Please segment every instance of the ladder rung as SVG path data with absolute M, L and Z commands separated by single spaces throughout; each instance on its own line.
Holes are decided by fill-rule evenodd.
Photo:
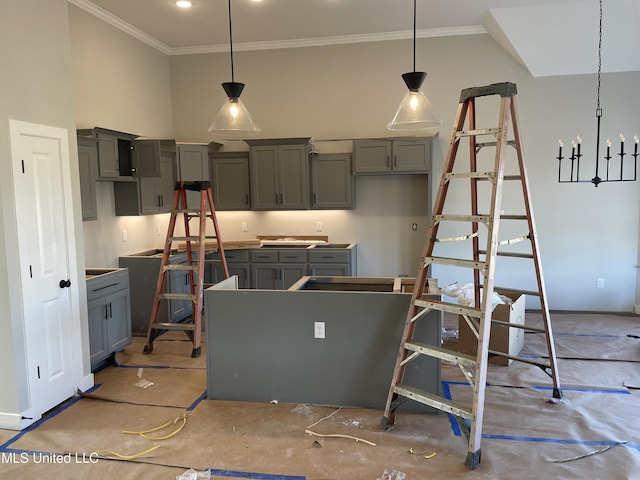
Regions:
M 528 220 L 528 217 L 525 215 L 502 214 L 501 214 L 500 217 L 501 220 Z
M 162 293 L 158 295 L 157 295 L 156 299 L 177 300 L 188 300 L 195 301 L 197 296 L 197 295 L 193 294 L 171 293 Z
M 462 221 L 484 223 L 489 223 L 492 221 L 492 217 L 489 215 L 461 215 L 448 214 L 444 215 L 434 215 L 433 217 L 437 222 L 444 221 Z
M 476 364 L 476 358 L 471 356 L 421 342 L 408 342 L 403 346 L 407 350 L 417 352 L 421 354 L 464 365 L 475 368 Z
M 178 330 L 191 331 L 195 330 L 195 323 L 176 323 L 161 322 L 157 323 L 151 324 L 151 328 L 155 329 L 170 330 Z
M 459 172 L 443 173 L 442 178 L 443 179 L 468 178 L 489 179 L 493 179 L 496 177 L 496 173 L 492 171 L 488 171 L 486 172 Z
M 467 315 L 476 318 L 480 318 L 482 314 L 481 310 L 478 308 L 456 304 L 434 300 L 426 299 L 416 299 L 414 302 L 415 305 L 420 307 L 462 315 Z
M 497 250 L 496 255 L 506 257 L 532 259 L 534 258 L 532 254 L 528 253 L 508 252 L 502 251 L 498 251 Z M 477 252 L 481 255 L 486 255 L 486 250 L 480 250 Z
M 497 135 L 500 131 L 500 129 L 496 127 L 497 128 L 477 129 L 470 130 L 464 131 L 456 131 L 455 134 L 456 138 L 482 135 Z
M 517 324 L 503 321 L 494 319 L 492 319 L 492 323 L 504 326 L 513 328 L 517 328 L 533 332 L 544 333 L 547 331 L 543 328 L 533 327 L 522 324 Z
M 540 296 L 540 291 L 526 290 L 509 288 L 505 287 L 501 287 L 495 286 L 493 290 L 499 293 L 516 294 L 521 294 L 533 296 Z
M 513 181 L 514 180 L 520 180 L 523 178 L 519 175 L 504 175 L 503 178 L 505 180 Z
M 457 416 L 464 418 L 472 419 L 473 415 L 470 406 L 462 403 L 449 400 L 444 398 L 410 386 L 399 384 L 394 387 L 394 392 L 402 396 L 445 412 L 451 413 Z
M 497 351 L 489 350 L 488 352 L 493 355 L 507 358 L 525 363 L 526 363 L 547 369 L 551 369 L 551 365 L 549 363 L 545 363 L 531 359 L 510 355 L 506 353 Z
M 478 152 L 481 148 L 486 147 L 495 147 L 498 143 L 494 141 L 495 142 L 476 142 L 475 144 L 476 148 L 476 152 Z M 509 140 L 505 143 L 514 147 L 515 147 L 515 140 Z
M 476 269 L 482 271 L 486 270 L 486 263 L 483 261 L 479 261 L 462 259 L 443 257 L 424 257 L 424 266 L 432 264 L 455 266 L 470 268 Z
M 198 268 L 197 264 L 190 265 L 186 264 L 168 264 L 162 267 L 165 271 L 168 270 L 193 271 L 197 272 Z

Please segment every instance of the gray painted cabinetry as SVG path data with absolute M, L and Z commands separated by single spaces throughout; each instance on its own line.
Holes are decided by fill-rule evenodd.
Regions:
M 251 288 L 250 259 L 249 250 L 239 249 L 237 250 L 225 250 L 225 258 L 227 262 L 228 271 L 230 276 L 238 276 L 238 287 L 244 289 Z M 209 277 L 212 278 L 211 283 L 217 283 L 225 279 L 223 269 L 220 263 L 212 263 L 212 272 Z M 211 254 L 211 259 L 215 262 L 219 262 L 219 254 L 216 252 Z
M 89 330 L 90 359 L 92 371 L 106 361 L 112 353 L 122 350 L 131 343 L 131 314 L 128 269 L 113 269 L 107 273 L 103 273 L 93 276 L 89 268 L 87 282 L 87 295 Z
M 94 138 L 78 137 L 78 154 L 82 213 L 82 220 L 97 220 L 97 215 L 96 182 L 98 166 L 98 157 L 97 142 Z
M 281 249 L 262 248 L 260 249 L 251 250 L 251 259 L 252 287 L 258 289 L 283 290 L 288 288 L 303 276 L 307 275 L 308 269 L 308 260 L 306 248 L 302 249 L 293 248 Z
M 210 181 L 209 164 L 209 145 L 195 144 L 177 144 L 177 180 L 184 181 Z M 200 197 L 200 193 L 193 191 L 186 191 L 187 199 L 187 205 L 194 208 L 199 205 Z
M 215 208 L 220 211 L 229 210 L 251 210 L 251 205 L 249 152 L 218 152 L 214 153 L 210 153 L 211 165 L 211 175 Z
M 354 178 L 352 174 L 352 167 L 351 154 L 347 153 L 339 153 L 337 154 L 313 154 L 311 158 L 311 179 L 312 195 L 311 206 L 315 209 L 348 209 L 355 208 L 354 191 Z
M 309 209 L 309 159 L 310 147 L 309 138 L 293 138 L 291 139 L 252 140 L 245 141 L 250 145 L 250 172 L 252 209 L 259 210 Z
M 175 162 L 176 150 L 174 141 L 156 141 L 158 148 L 160 175 L 156 177 L 137 178 L 132 181 L 114 181 L 115 214 L 119 216 L 130 216 L 150 214 L 170 213 L 173 199 L 175 182 Z
M 354 140 L 354 174 L 374 174 L 395 173 L 406 174 L 429 173 L 431 168 L 432 137 L 418 137 L 414 138 L 392 139 L 364 139 Z
M 132 329 L 137 332 L 147 332 L 162 258 L 162 250 L 151 250 L 119 258 L 120 267 L 129 268 L 131 297 Z M 191 315 L 192 309 L 191 301 L 186 300 L 173 300 L 161 301 L 158 322 L 177 322 L 183 320 Z M 188 271 L 174 270 L 167 273 L 165 292 L 170 293 L 186 293 L 190 291 Z M 177 253 L 170 256 L 169 262 L 173 264 L 182 264 L 187 263 L 187 253 Z

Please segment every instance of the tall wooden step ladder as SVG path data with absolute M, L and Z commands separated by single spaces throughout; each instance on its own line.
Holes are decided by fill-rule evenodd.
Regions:
M 185 332 L 193 344 L 192 358 L 200 357 L 201 352 L 201 342 L 206 242 L 210 239 L 215 239 L 217 244 L 218 260 L 221 263 L 225 279 L 229 277 L 227 264 L 212 197 L 210 181 L 182 181 L 176 183 L 169 224 L 164 246 L 147 335 L 147 341 L 142 353 L 147 354 L 153 353 L 153 340 L 168 330 L 177 330 Z M 157 322 L 162 302 L 190 301 L 192 306 L 191 316 L 179 322 Z M 188 272 L 189 293 L 167 292 L 167 277 L 170 271 L 184 271 Z M 172 264 L 169 260 L 175 242 L 186 242 L 187 264 Z M 187 191 L 195 191 L 200 193 L 199 207 L 195 209 L 187 206 Z M 181 214 L 184 220 L 184 236 L 174 236 L 177 218 Z M 190 219 L 198 218 L 199 235 L 191 236 Z M 215 236 L 206 236 L 207 219 L 211 219 Z
M 516 104 L 517 85 L 506 82 L 462 90 L 456 117 L 430 224 L 422 253 L 388 396 L 381 427 L 388 430 L 394 426 L 395 412 L 399 405 L 409 399 L 454 415 L 468 440 L 468 450 L 465 465 L 473 470 L 481 462 L 481 443 L 486 383 L 489 355 L 499 355 L 541 367 L 553 380 L 553 397 L 562 398 L 549 312 L 547 303 L 527 178 L 524 164 Z M 473 403 L 468 405 L 402 384 L 406 365 L 421 355 L 435 357 L 458 365 L 473 389 Z M 432 310 L 451 313 L 461 316 L 477 338 L 477 353 L 476 357 L 433 346 L 412 341 L 416 323 Z M 473 274 L 475 307 L 424 298 L 425 288 L 432 265 L 462 268 L 467 275 Z M 548 351 L 548 363 L 489 350 L 491 323 L 545 334 Z M 542 329 L 492 319 L 492 302 L 494 290 L 506 293 L 520 293 L 539 297 L 543 322 Z M 527 291 L 493 286 L 497 255 L 533 261 L 537 282 L 537 290 Z M 498 128 L 476 129 L 476 98 L 500 95 Z M 449 188 L 455 183 L 451 193 L 459 195 L 460 181 L 470 182 L 471 214 L 445 214 L 445 202 Z M 514 182 L 521 185 L 525 214 L 503 214 L 501 202 L 504 182 Z M 526 234 L 510 240 L 498 240 L 500 220 L 512 220 L 526 225 Z M 452 251 L 450 241 L 471 241 L 471 254 L 461 259 L 435 255 L 442 249 Z M 464 166 L 453 171 L 460 140 L 469 137 L 469 170 Z M 477 154 L 483 147 L 496 147 L 493 168 L 478 169 Z M 517 154 L 517 175 L 505 175 L 505 158 L 508 145 L 514 146 Z M 462 222 L 466 222 L 469 234 L 446 238 L 437 238 L 439 227 L 445 225 L 455 231 Z M 531 248 L 524 253 L 497 248 L 528 240 Z M 486 248 L 480 249 L 480 234 L 479 225 L 486 227 Z M 495 141 L 481 143 L 475 139 L 480 136 L 494 137 Z M 513 140 L 507 140 L 510 120 L 513 131 Z M 489 186 L 488 191 L 478 190 L 479 182 Z M 469 196 L 466 184 L 462 184 L 464 198 Z M 480 201 L 487 210 L 481 211 Z M 468 116 L 467 129 L 463 129 Z M 433 252 L 437 244 L 438 252 Z

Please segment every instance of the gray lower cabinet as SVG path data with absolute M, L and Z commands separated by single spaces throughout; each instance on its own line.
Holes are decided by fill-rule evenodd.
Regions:
M 328 247 L 316 246 L 309 250 L 309 271 L 311 276 L 355 276 L 357 271 L 357 244 L 351 244 L 340 247 Z
M 309 161 L 310 145 L 308 137 L 302 139 L 286 139 L 286 144 L 284 139 L 276 140 L 249 140 L 245 141 L 250 145 L 250 160 L 251 200 L 253 209 L 260 210 L 309 209 Z
M 251 205 L 249 152 L 216 152 L 209 154 L 211 165 L 211 176 L 215 208 L 219 211 L 232 210 L 251 210 Z
M 311 158 L 311 174 L 312 196 L 311 205 L 313 209 L 350 209 L 355 207 L 354 190 L 354 178 L 352 174 L 352 169 L 351 154 L 347 153 L 339 153 L 337 154 L 314 154 Z
M 417 137 L 413 138 L 383 139 L 364 139 L 354 140 L 354 174 L 386 174 L 391 173 L 410 174 L 429 173 L 431 169 L 432 155 L 432 137 Z
M 276 249 L 263 248 L 259 249 L 251 250 L 251 262 L 252 288 L 259 289 L 286 290 L 302 277 L 308 275 L 308 264 L 307 249 L 288 248 L 282 249 Z
M 161 175 L 159 177 L 137 178 L 132 181 L 114 181 L 115 212 L 117 216 L 130 216 L 167 213 L 171 212 L 175 183 L 175 151 L 168 148 L 161 151 L 159 159 Z
M 98 167 L 98 155 L 97 142 L 94 138 L 78 137 L 77 141 L 79 168 L 82 214 L 82 220 L 97 220 L 96 182 Z
M 115 352 L 120 351 L 131 343 L 131 314 L 128 269 L 116 269 L 112 272 L 87 279 L 87 295 L 89 330 L 90 360 L 92 371 L 100 366 Z
M 149 324 L 162 257 L 162 250 L 152 250 L 125 256 L 119 258 L 119 266 L 129 269 L 130 275 L 131 305 L 132 321 L 132 330 L 136 332 L 146 332 Z M 178 322 L 190 316 L 192 311 L 191 301 L 179 299 L 161 300 L 158 318 L 158 322 Z M 190 291 L 188 271 L 173 270 L 168 272 L 165 281 L 165 293 L 186 293 Z M 172 264 L 187 264 L 187 253 L 177 253 L 171 255 L 168 261 Z
M 225 255 L 229 276 L 237 275 L 238 279 L 238 287 L 242 289 L 246 289 L 251 287 L 251 280 L 250 259 L 249 250 L 225 250 Z M 213 284 L 220 282 L 224 279 L 224 271 L 222 266 L 219 262 L 219 254 L 216 252 L 211 254 L 212 266 L 212 272 Z

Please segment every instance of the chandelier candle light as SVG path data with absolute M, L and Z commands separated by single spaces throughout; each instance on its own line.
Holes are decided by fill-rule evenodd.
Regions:
M 582 138 L 578 135 L 575 140 L 571 141 L 572 147 L 569 166 L 563 169 L 563 140 L 559 139 L 558 162 L 558 183 L 574 183 L 591 182 L 596 188 L 600 183 L 607 182 L 636 181 L 637 177 L 637 168 L 638 146 L 640 139 L 636 133 L 633 138 L 635 143 L 632 162 L 625 162 L 625 137 L 621 131 L 620 137 L 619 165 L 619 176 L 613 171 L 610 177 L 610 167 L 611 153 L 612 142 L 607 138 L 606 156 L 602 157 L 606 160 L 604 178 L 600 177 L 600 141 L 602 110 L 600 103 L 601 70 L 602 60 L 602 0 L 599 1 L 599 21 L 598 67 L 597 74 L 597 95 L 596 110 L 597 130 L 595 158 L 595 175 L 591 180 L 580 179 L 580 159 L 583 155 L 581 151 Z

